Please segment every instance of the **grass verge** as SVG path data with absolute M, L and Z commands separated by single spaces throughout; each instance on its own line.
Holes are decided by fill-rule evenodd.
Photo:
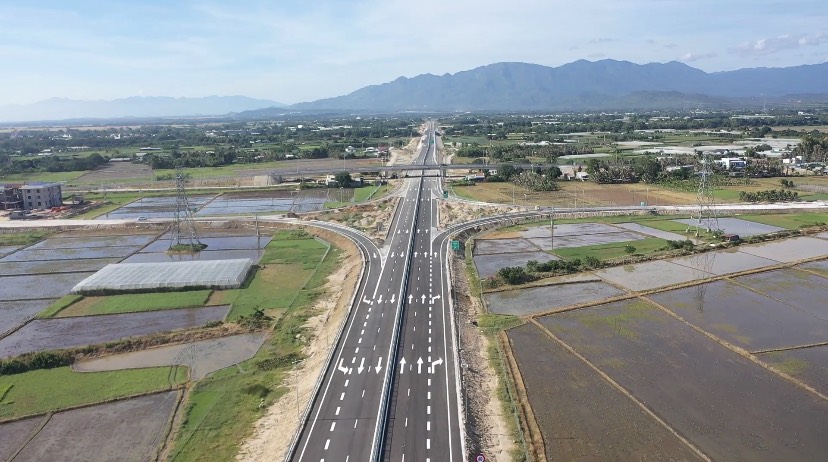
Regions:
M 303 328 L 308 318 L 316 313 L 311 309 L 317 297 L 323 294 L 323 287 L 327 278 L 341 262 L 341 251 L 333 247 L 328 253 L 322 244 L 305 234 L 289 239 L 283 234 L 270 243 L 277 242 L 265 255 L 270 263 L 258 273 L 248 288 L 238 291 L 236 303 L 243 308 L 234 310 L 237 317 L 269 297 L 279 296 L 286 301 L 290 296 L 282 297 L 279 293 L 284 287 L 280 281 L 287 276 L 293 280 L 295 275 L 278 272 L 260 287 L 256 280 L 263 280 L 267 270 L 273 268 L 283 269 L 277 261 L 287 261 L 296 268 L 311 270 L 300 289 L 295 291 L 291 302 L 283 308 L 268 340 L 253 358 L 236 366 L 219 371 L 196 384 L 186 405 L 184 421 L 176 435 L 170 461 L 233 460 L 239 444 L 252 429 L 252 425 L 272 403 L 287 392 L 286 388 L 279 386 L 294 363 L 302 359 L 302 350 L 314 333 Z M 309 240 L 319 244 L 319 248 L 304 240 Z
M 0 234 L 0 246 L 26 246 L 37 242 L 52 234 L 52 231 L 34 231 L 32 232 L 17 232 L 6 234 Z
M 31 415 L 157 391 L 167 390 L 182 383 L 187 380 L 187 368 L 174 366 L 106 372 L 82 373 L 74 372 L 68 367 L 33 371 L 17 374 L 0 376 L 0 389 L 10 386 L 0 406 L 0 419 L 8 419 Z
M 36 315 L 36 318 L 43 319 L 53 317 L 71 305 L 83 299 L 82 295 L 68 294 L 55 301 L 42 311 Z
M 259 263 L 259 269 L 246 288 L 216 291 L 210 299 L 210 304 L 231 304 L 232 308 L 227 320 L 235 320 L 242 316 L 250 315 L 257 309 L 268 311 L 270 315 L 277 316 L 281 312 L 295 304 L 303 295 L 311 279 L 320 269 L 320 264 L 328 249 L 327 245 L 315 239 L 310 235 L 301 231 L 278 231 L 265 249 L 265 253 Z
M 828 213 L 816 212 L 810 212 L 806 213 L 784 214 L 764 214 L 742 215 L 738 216 L 737 218 L 764 224 L 790 229 L 796 229 L 803 227 L 818 225 L 828 223 Z
M 82 316 L 151 311 L 204 306 L 211 294 L 212 290 L 197 290 L 193 291 L 127 294 L 84 298 L 70 303 L 62 309 L 55 312 L 52 316 L 64 317 L 69 316 Z M 65 299 L 65 297 L 55 302 L 53 306 Z

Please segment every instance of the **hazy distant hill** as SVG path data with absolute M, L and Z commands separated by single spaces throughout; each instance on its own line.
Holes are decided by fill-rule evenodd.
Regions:
M 708 73 L 678 62 L 639 64 L 613 60 L 590 61 L 581 60 L 558 67 L 521 63 L 497 63 L 461 72 L 439 76 L 425 74 L 411 78 L 401 77 L 389 83 L 365 87 L 343 96 L 292 105 L 291 109 L 323 109 L 389 111 L 421 110 L 432 111 L 495 110 L 571 110 L 613 108 L 657 108 L 668 104 L 672 107 L 687 99 L 690 104 L 703 101 L 708 104 L 729 104 L 733 98 L 743 99 L 753 97 L 775 98 L 790 94 L 802 95 L 828 93 L 828 63 L 784 68 L 766 68 L 744 69 L 726 72 Z
M 27 105 L 10 105 L 0 106 L 0 121 L 25 121 L 136 117 L 168 117 L 210 115 L 221 115 L 229 113 L 284 105 L 277 102 L 250 98 L 242 96 L 209 96 L 198 98 L 149 97 L 131 97 L 113 100 L 84 101 L 59 98 L 54 98 Z

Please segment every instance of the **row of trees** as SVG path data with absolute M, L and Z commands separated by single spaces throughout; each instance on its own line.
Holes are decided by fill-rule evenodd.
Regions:
M 787 202 L 798 201 L 799 197 L 798 193 L 794 191 L 784 190 L 766 190 L 754 192 L 742 191 L 740 192 L 739 197 L 740 201 L 745 202 Z
M 96 153 L 86 157 L 70 158 L 62 158 L 54 156 L 47 156 L 30 159 L 14 160 L 9 159 L 0 166 L 0 174 L 9 174 L 39 172 L 55 172 L 84 171 L 93 169 L 98 166 L 107 163 L 109 158 Z

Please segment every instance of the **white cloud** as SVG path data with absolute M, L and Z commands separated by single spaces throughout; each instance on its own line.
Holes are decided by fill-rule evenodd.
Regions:
M 812 34 L 795 36 L 796 35 L 784 34 L 773 37 L 743 42 L 731 50 L 734 53 L 745 55 L 755 54 L 759 55 L 776 53 L 780 51 L 789 50 L 812 46 L 818 46 L 828 42 L 828 34 L 821 32 L 817 32 Z

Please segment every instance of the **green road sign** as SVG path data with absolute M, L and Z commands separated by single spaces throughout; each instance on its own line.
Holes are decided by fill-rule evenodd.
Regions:
M 452 240 L 451 242 L 451 246 L 452 250 L 460 250 L 460 241 L 456 240 Z
M 443 191 L 443 198 L 446 199 L 448 198 L 448 191 Z

